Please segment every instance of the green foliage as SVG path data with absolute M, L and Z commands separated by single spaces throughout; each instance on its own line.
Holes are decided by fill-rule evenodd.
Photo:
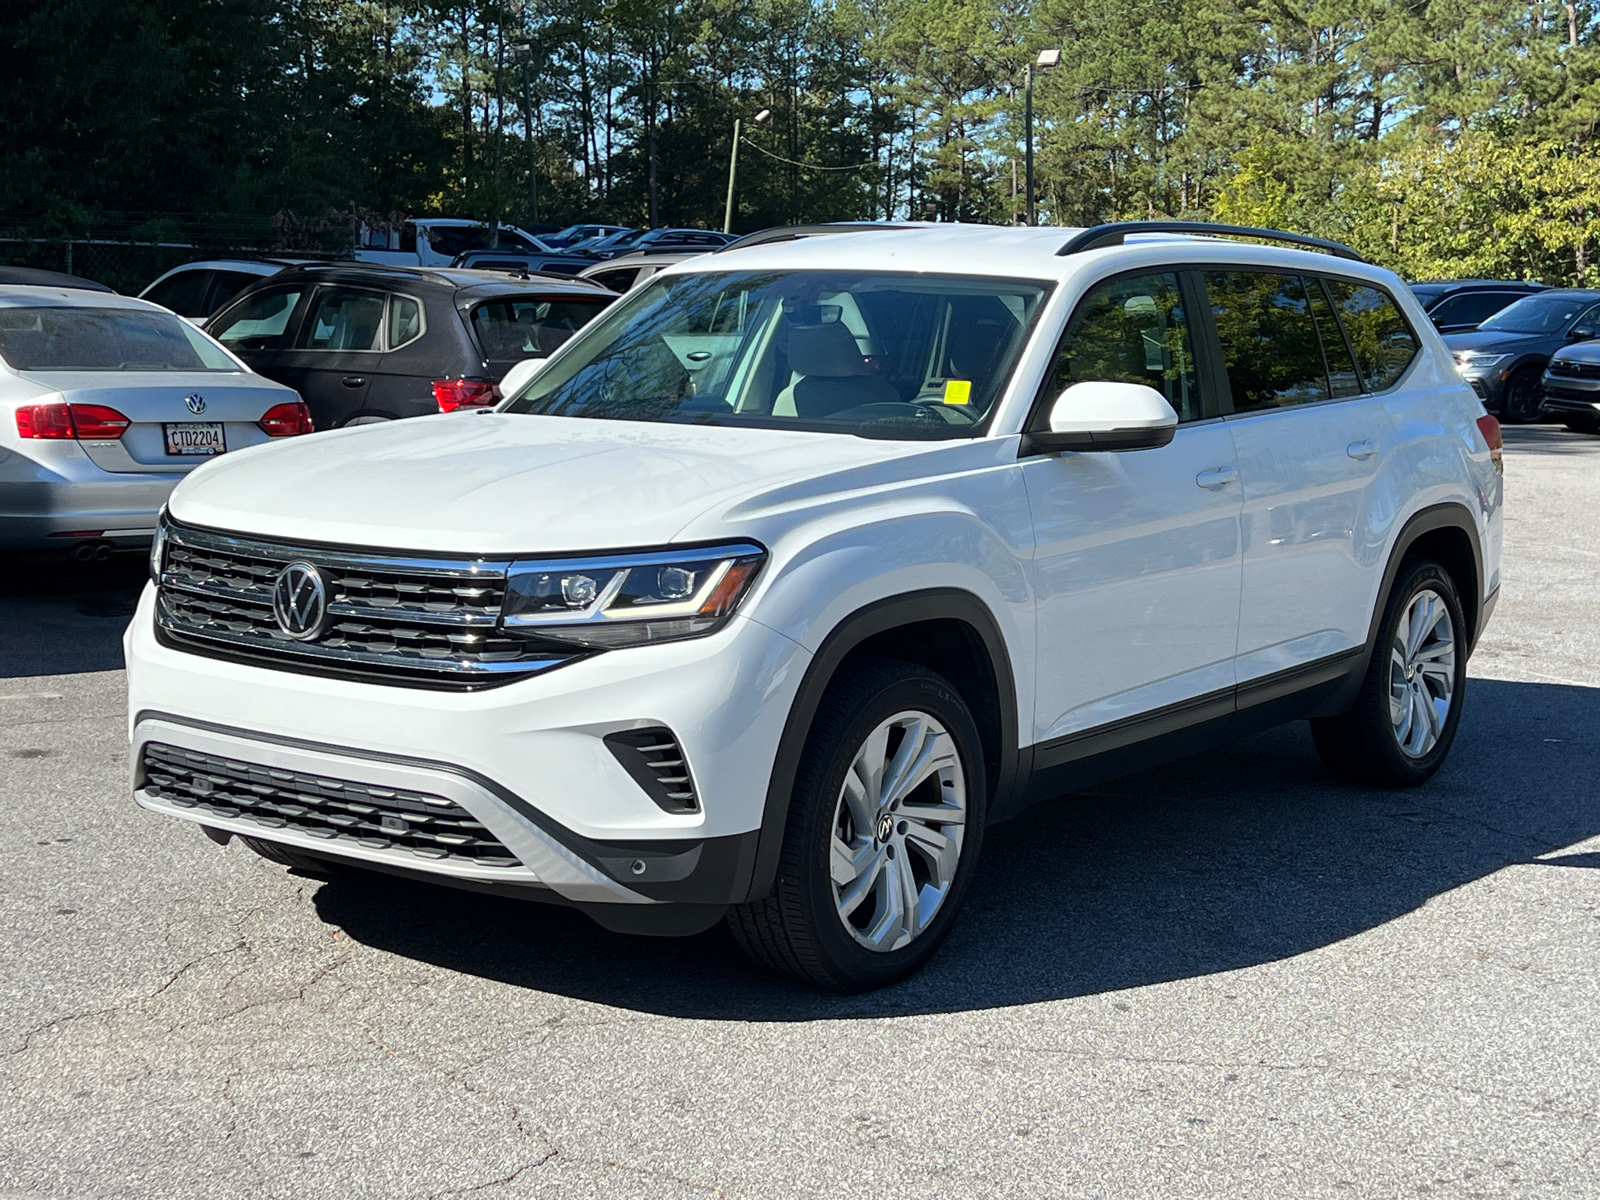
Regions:
M 432 211 L 519 223 L 604 219 L 626 223 L 721 225 L 734 118 L 745 121 L 734 228 L 861 217 L 1010 222 L 1026 210 L 1022 115 L 1027 67 L 1041 47 L 1062 49 L 1062 62 L 1035 85 L 1036 195 L 1042 218 L 1060 224 L 1174 215 L 1296 229 L 1341 238 L 1411 276 L 1478 274 L 1595 282 L 1600 223 L 1600 64 L 1594 0 L 1038 0 L 341 0 L 17 0 L 0 8 L 0 36 L 13 51 L 0 81 L 0 224 L 55 239 L 111 227 L 145 242 L 203 238 L 323 247 L 347 238 L 354 214 L 385 219 Z

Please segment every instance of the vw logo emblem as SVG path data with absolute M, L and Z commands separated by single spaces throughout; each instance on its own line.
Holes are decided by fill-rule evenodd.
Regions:
M 880 843 L 888 842 L 894 831 L 894 816 L 886 810 L 880 814 L 877 822 L 876 837 Z
M 206 408 L 206 403 L 202 395 L 198 393 L 192 393 L 185 398 L 184 402 L 187 408 L 194 414 L 198 415 L 203 413 Z
M 277 575 L 273 588 L 272 603 L 274 615 L 281 630 L 292 639 L 306 641 L 314 639 L 322 633 L 327 615 L 326 585 L 316 567 L 306 562 L 292 562 Z

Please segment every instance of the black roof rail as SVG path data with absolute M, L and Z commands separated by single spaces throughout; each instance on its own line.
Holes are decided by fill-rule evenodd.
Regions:
M 455 285 L 459 282 L 440 272 L 458 268 L 444 267 L 440 268 L 417 265 L 376 263 L 341 259 L 329 261 L 321 261 L 302 263 L 289 267 L 286 271 L 305 271 L 325 269 L 350 270 L 372 273 L 401 275 L 406 277 L 427 279 L 434 282 Z
M 719 253 L 735 249 L 802 239 L 807 237 L 840 233 L 892 230 L 914 228 L 910 225 L 872 222 L 841 222 L 774 227 L 746 235 L 713 251 Z
M 1319 251 L 1357 262 L 1369 263 L 1365 257 L 1350 247 L 1335 241 L 1270 229 L 1192 221 L 1145 220 L 1107 223 L 1089 228 L 1073 236 L 1056 252 L 1059 257 L 1109 246 L 1123 244 L 1127 236 L 1138 234 L 1184 234 L 1219 237 L 1239 237 L 1278 242 Z

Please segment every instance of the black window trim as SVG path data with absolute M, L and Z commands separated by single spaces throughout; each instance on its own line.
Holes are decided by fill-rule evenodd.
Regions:
M 297 344 L 301 328 L 311 315 L 315 301 L 326 291 L 341 289 L 375 293 L 384 299 L 377 339 L 386 345 L 387 337 L 386 324 L 390 292 L 385 288 L 334 281 L 320 281 L 308 290 L 309 296 L 303 299 L 303 307 L 299 313 L 299 321 L 295 323 L 294 340 Z M 294 344 L 283 348 L 287 351 L 297 353 L 326 354 L 371 354 L 386 352 L 379 345 L 360 350 L 344 348 L 334 349 Z M 286 327 L 285 336 L 289 333 Z
M 1180 429 L 1216 422 L 1228 414 L 1224 406 L 1230 401 L 1226 389 L 1217 392 L 1213 378 L 1211 346 L 1206 343 L 1206 329 L 1210 329 L 1210 337 L 1215 339 L 1215 331 L 1210 326 L 1208 309 L 1203 317 L 1195 314 L 1193 306 L 1197 298 L 1204 298 L 1203 287 L 1190 277 L 1195 267 L 1183 264 L 1155 264 L 1129 268 L 1099 277 L 1085 286 L 1056 335 L 1026 419 L 1020 432 L 1024 436 L 1047 429 L 1050 409 L 1054 401 L 1054 368 L 1074 319 L 1085 301 L 1105 285 L 1120 279 L 1155 274 L 1176 275 L 1181 300 L 1189 316 L 1190 349 L 1195 361 L 1195 379 L 1199 394 L 1202 416 L 1191 420 L 1180 420 Z

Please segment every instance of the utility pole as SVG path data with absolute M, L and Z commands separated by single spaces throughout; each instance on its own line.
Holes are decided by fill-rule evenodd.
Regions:
M 723 233 L 731 233 L 735 209 L 736 183 L 739 145 L 742 135 L 742 118 L 736 117 L 734 122 L 732 147 L 730 153 L 730 159 L 724 227 Z M 764 108 L 755 115 L 752 124 L 759 125 L 771 116 L 770 110 Z
M 1028 64 L 1026 77 L 1024 119 L 1026 205 L 1026 224 L 1031 227 L 1037 224 L 1036 216 L 1033 132 L 1033 95 L 1036 69 L 1042 71 L 1052 69 L 1059 64 L 1061 53 L 1060 49 L 1047 49 L 1039 52 L 1035 61 Z

